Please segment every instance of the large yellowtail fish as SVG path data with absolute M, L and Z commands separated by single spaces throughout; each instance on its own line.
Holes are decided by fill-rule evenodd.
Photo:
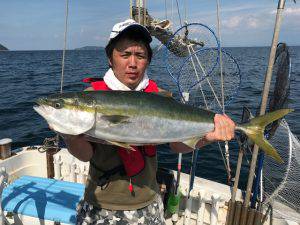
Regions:
M 74 135 L 85 134 L 98 139 L 104 140 L 112 144 L 130 149 L 130 145 L 137 145 L 158 144 L 174 142 L 182 142 L 194 149 L 198 140 L 214 129 L 214 119 L 215 113 L 210 111 L 182 104 L 171 98 L 155 94 L 140 92 L 108 91 L 100 91 L 96 92 L 82 92 L 58 94 L 37 100 L 39 105 L 33 107 L 48 123 L 54 130 L 60 133 Z M 267 154 L 279 162 L 283 161 L 277 152 L 264 137 L 264 129 L 266 125 L 282 117 L 293 110 L 288 109 L 281 109 L 253 119 L 247 124 L 236 124 L 236 130 L 243 132 Z

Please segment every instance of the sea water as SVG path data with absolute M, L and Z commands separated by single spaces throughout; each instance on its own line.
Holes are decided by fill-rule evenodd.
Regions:
M 59 92 L 61 83 L 61 69 L 62 51 L 9 51 L 0 53 L 0 138 L 13 138 L 12 149 L 30 145 L 40 145 L 46 137 L 51 137 L 55 135 L 48 127 L 47 122 L 32 109 L 37 98 Z M 243 106 L 248 106 L 254 114 L 260 104 L 264 78 L 266 72 L 270 47 L 250 47 L 248 48 L 229 48 L 225 49 L 238 61 L 241 72 L 241 83 L 238 94 L 226 109 L 226 113 L 232 117 L 236 122 L 240 122 Z M 71 50 L 66 52 L 65 68 L 63 82 L 63 92 L 80 91 L 89 86 L 81 81 L 84 77 L 102 77 L 108 68 L 108 64 L 104 50 L 86 51 Z M 196 175 L 223 183 L 227 182 L 227 175 L 221 153 L 217 144 L 212 144 L 200 150 L 198 157 Z M 300 47 L 290 47 L 292 63 L 289 103 L 289 107 L 296 111 L 286 117 L 293 133 L 299 137 L 300 133 L 300 124 L 297 119 L 300 115 L 300 84 L 299 80 L 300 66 Z M 154 57 L 147 72 L 150 78 L 156 81 L 160 87 L 174 93 L 178 92 L 176 84 L 167 71 L 164 53 L 158 52 Z M 168 145 L 159 146 L 158 157 L 159 165 L 167 168 L 176 169 L 178 156 L 170 151 Z M 234 172 L 236 164 L 238 147 L 235 140 L 229 143 L 231 168 Z M 240 186 L 245 186 L 249 164 L 245 159 L 241 171 L 242 172 Z M 188 173 L 190 169 L 192 154 L 184 154 L 183 159 L 183 171 Z M 250 153 L 246 157 L 251 160 Z

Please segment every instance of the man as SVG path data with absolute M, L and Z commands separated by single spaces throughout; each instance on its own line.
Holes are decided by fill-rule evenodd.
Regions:
M 157 168 L 156 151 L 155 146 L 150 146 L 134 147 L 136 150 L 129 153 L 128 150 L 115 146 L 90 142 L 85 136 L 67 136 L 65 141 L 71 154 L 83 161 L 90 161 L 90 169 L 83 201 L 79 204 L 77 220 L 77 224 L 165 224 L 163 216 L 163 206 L 162 201 L 158 193 L 158 186 L 156 182 L 156 172 Z M 115 90 L 155 92 L 159 90 L 155 82 L 149 79 L 146 72 L 146 69 L 151 61 L 152 53 L 150 46 L 152 39 L 147 29 L 137 23 L 133 20 L 129 19 L 114 26 L 110 35 L 110 40 L 106 47 L 106 52 L 110 68 L 106 73 L 103 81 L 92 82 L 91 89 L 96 91 Z M 210 142 L 220 140 L 229 140 L 233 138 L 235 125 L 230 118 L 224 115 L 216 115 L 214 120 L 215 122 L 215 130 L 207 135 L 197 143 L 197 147 L 201 147 Z M 182 143 L 170 143 L 170 147 L 176 152 L 189 152 L 193 150 Z

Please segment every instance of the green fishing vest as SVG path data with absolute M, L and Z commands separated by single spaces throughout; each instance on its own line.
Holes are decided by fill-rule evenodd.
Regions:
M 122 162 L 117 152 L 118 147 L 110 145 L 96 144 L 94 146 L 94 154 L 92 158 L 84 196 L 84 200 L 97 207 L 110 210 L 136 210 L 147 206 L 153 202 L 157 194 L 159 193 L 156 179 L 157 161 L 156 155 L 152 157 L 144 155 L 145 163 L 145 168 L 138 174 L 131 177 L 131 182 L 133 186 L 133 192 L 129 192 L 130 177 L 120 171 L 108 177 L 107 182 L 102 186 L 98 185 L 99 178 L 103 177 L 105 173 L 104 171 L 109 171 L 122 165 Z

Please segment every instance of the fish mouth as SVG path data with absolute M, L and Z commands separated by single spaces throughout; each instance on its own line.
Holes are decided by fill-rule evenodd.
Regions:
M 47 106 L 43 105 L 37 105 L 33 106 L 33 109 L 39 114 L 44 117 L 47 115 Z
M 39 114 L 44 117 L 48 115 L 49 114 L 49 110 L 53 107 L 51 107 L 48 100 L 46 99 L 48 98 L 39 98 L 36 102 L 37 105 L 33 106 L 33 109 Z
M 48 105 L 47 100 L 46 98 L 40 98 L 36 101 L 36 105 L 37 104 L 40 106 L 44 105 Z
M 33 106 L 33 108 L 36 112 L 42 116 L 46 115 L 45 114 L 46 109 L 45 111 L 46 102 L 45 98 L 40 98 L 34 102 L 37 104 Z

